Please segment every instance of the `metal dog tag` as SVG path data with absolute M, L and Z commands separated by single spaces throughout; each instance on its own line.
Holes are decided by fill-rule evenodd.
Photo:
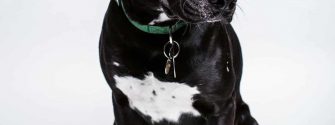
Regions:
M 168 58 L 165 66 L 165 73 L 166 75 L 169 74 L 171 67 L 171 63 L 173 62 L 169 59 Z
M 167 59 L 165 67 L 165 71 L 164 69 L 166 75 L 168 75 L 171 69 L 172 67 L 173 69 L 173 75 L 175 79 L 176 77 L 176 72 L 175 59 L 179 54 L 180 50 L 180 46 L 179 46 L 178 42 L 174 41 L 172 37 L 171 28 L 170 26 L 169 39 L 169 41 L 164 45 L 164 49 L 163 52 L 165 56 Z

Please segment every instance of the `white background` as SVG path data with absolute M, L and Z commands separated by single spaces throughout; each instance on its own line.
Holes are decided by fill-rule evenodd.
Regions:
M 111 100 L 111 92 L 101 72 L 98 55 L 98 43 L 103 17 L 108 5 L 109 0 L 0 0 L 0 125 L 113 125 L 113 112 Z M 244 55 L 244 74 L 241 88 L 243 97 L 250 106 L 253 115 L 261 125 L 335 125 L 335 76 L 335 34 L 335 0 L 239 0 L 239 8 L 236 13 L 233 24 L 241 41 Z

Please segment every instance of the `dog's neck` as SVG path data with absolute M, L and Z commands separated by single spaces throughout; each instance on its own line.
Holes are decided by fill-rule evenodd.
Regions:
M 169 18 L 165 15 L 164 17 L 164 12 L 161 13 L 157 19 L 153 19 L 152 21 L 147 24 L 142 24 L 138 22 L 131 19 L 127 13 L 125 9 L 125 7 L 123 3 L 123 0 L 116 0 L 117 3 L 119 7 L 121 7 L 125 15 L 128 19 L 130 23 L 134 25 L 135 27 L 144 32 L 150 33 L 153 34 L 169 34 L 169 32 L 174 32 L 184 26 L 185 26 L 185 22 L 181 21 L 178 21 L 172 25 L 159 26 L 155 26 L 156 23 L 160 23 L 162 21 L 167 20 L 163 18 Z

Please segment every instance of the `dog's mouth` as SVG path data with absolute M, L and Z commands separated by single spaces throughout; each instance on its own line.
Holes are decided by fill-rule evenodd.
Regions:
M 236 0 L 161 0 L 162 2 L 162 7 L 166 14 L 169 18 L 182 20 L 189 23 L 196 23 L 211 22 L 215 22 L 222 21 L 225 23 L 230 23 L 232 20 L 233 15 L 235 11 L 236 4 Z

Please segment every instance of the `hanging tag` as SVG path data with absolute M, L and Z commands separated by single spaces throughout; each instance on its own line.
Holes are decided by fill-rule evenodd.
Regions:
M 169 74 L 171 67 L 171 63 L 172 63 L 170 59 L 168 57 L 165 67 L 165 73 L 166 75 Z
M 165 67 L 165 71 L 164 69 L 166 75 L 168 75 L 171 69 L 172 67 L 173 69 L 173 75 L 175 79 L 177 75 L 176 74 L 176 70 L 175 59 L 179 54 L 180 48 L 179 44 L 175 41 L 174 42 L 172 38 L 172 34 L 170 31 L 169 36 L 169 41 L 164 45 L 164 49 L 163 51 L 165 52 L 163 52 L 165 56 L 167 59 Z M 170 30 L 171 32 L 171 27 Z

